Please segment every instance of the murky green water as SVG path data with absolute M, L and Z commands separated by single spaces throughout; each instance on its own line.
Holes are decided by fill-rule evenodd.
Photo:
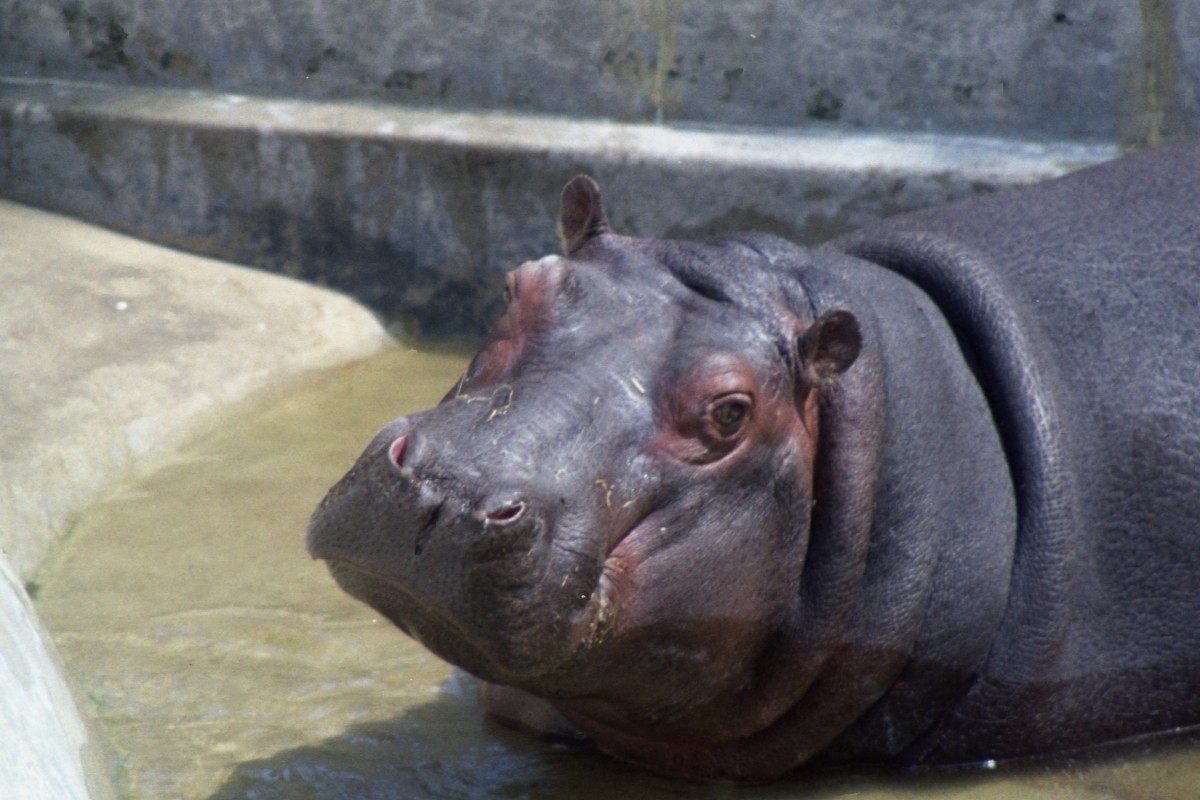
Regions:
M 309 560 L 302 545 L 306 518 L 328 487 L 347 469 L 372 434 L 389 419 L 436 402 L 466 362 L 459 354 L 394 349 L 372 360 L 335 371 L 298 390 L 242 410 L 238 417 L 92 508 L 55 555 L 41 582 L 38 609 L 58 644 L 85 710 L 96 718 L 123 798 L 303 799 L 312 798 L 662 798 L 691 797 L 786 800 L 839 798 L 995 800 L 999 798 L 1191 800 L 1200 794 L 1200 744 L 1184 744 L 1075 763 L 927 776 L 886 775 L 804 778 L 753 789 L 699 785 L 652 776 L 581 748 L 542 741 L 486 722 L 478 712 L 475 683 L 447 667 L 337 589 L 321 564 Z

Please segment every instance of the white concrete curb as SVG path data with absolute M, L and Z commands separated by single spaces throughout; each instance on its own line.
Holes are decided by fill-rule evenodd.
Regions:
M 33 800 L 71 800 L 103 797 L 106 790 L 101 781 L 89 791 L 83 764 L 92 758 L 84 749 L 89 746 L 89 737 L 33 609 L 19 580 L 4 557 L 0 555 L 0 796 Z

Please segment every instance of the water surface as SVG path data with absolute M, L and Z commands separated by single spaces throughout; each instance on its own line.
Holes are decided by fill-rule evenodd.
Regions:
M 367 361 L 325 373 L 301 388 L 248 404 L 218 428 L 95 505 L 58 549 L 41 579 L 38 608 L 62 655 L 82 704 L 104 741 L 121 798 L 249 800 L 483 798 L 736 798 L 740 800 L 865 800 L 995 800 L 1014 797 L 1050 800 L 1192 800 L 1200 788 L 1200 744 L 1131 748 L 1093 759 L 936 775 L 838 775 L 794 779 L 755 789 L 708 786 L 654 776 L 578 747 L 544 741 L 488 723 L 478 711 L 475 682 L 444 664 L 336 588 L 323 565 L 308 558 L 303 543 L 306 519 L 329 486 L 342 475 L 377 429 L 396 416 L 435 404 L 465 366 L 464 354 L 437 348 L 420 351 L 397 347 Z

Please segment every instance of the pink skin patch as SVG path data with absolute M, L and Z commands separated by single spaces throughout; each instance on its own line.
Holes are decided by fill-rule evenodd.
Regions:
M 568 271 L 566 261 L 556 256 L 548 256 L 537 261 L 527 262 L 506 276 L 506 294 L 508 304 L 505 312 L 493 329 L 488 341 L 472 363 L 468 373 L 467 381 L 489 383 L 502 380 L 520 360 L 527 344 L 533 336 L 553 323 L 555 316 L 555 301 L 558 290 Z

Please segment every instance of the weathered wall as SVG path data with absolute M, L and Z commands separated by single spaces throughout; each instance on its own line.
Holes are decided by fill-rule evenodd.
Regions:
M 814 243 L 884 216 L 1052 175 L 1115 155 L 1111 146 L 1044 145 L 926 135 L 779 134 L 675 130 L 663 127 L 523 116 L 474 115 L 321 102 L 268 100 L 109 87 L 5 84 L 0 82 L 0 153 L 0 184 L 11 198 L 56 208 L 183 248 L 269 268 L 351 292 L 386 315 L 414 318 L 424 334 L 482 334 L 499 313 L 501 274 L 524 261 L 559 249 L 554 230 L 559 190 L 570 176 L 584 171 L 600 179 L 613 225 L 624 234 L 693 237 L 749 228 Z
M 386 315 L 414 317 L 425 333 L 480 333 L 494 315 L 501 273 L 554 247 L 553 220 L 559 187 L 577 171 L 597 173 L 622 231 L 635 234 L 703 235 L 754 227 L 811 243 L 888 214 L 1038 178 L 1115 154 L 1117 147 L 1153 146 L 1200 129 L 1200 0 L 732 0 L 718 4 L 679 0 L 205 0 L 0 0 L 0 194 L 189 249 L 347 289 Z M 1043 162 L 998 178 L 972 167 L 998 153 L 1008 158 L 1032 141 L 1046 144 Z M 932 151 L 976 152 L 915 167 L 897 141 Z M 668 149 L 708 135 L 703 156 L 678 157 Z M 804 154 L 840 141 L 841 155 L 817 163 Z M 638 142 L 659 135 L 687 139 L 648 151 Z M 762 147 L 789 155 L 765 162 L 753 156 Z M 751 134 L 732 146 L 720 133 L 743 130 Z M 1094 146 L 1088 154 L 1062 155 L 1079 142 Z
M 805 0 L 733 0 L 716 4 L 678 0 L 484 0 L 212 0 L 182 4 L 173 0 L 1 0 L 0 70 L 10 75 L 62 77 L 254 93 L 548 112 L 578 116 L 792 127 L 818 121 L 856 127 L 1036 137 L 1126 139 L 1137 144 L 1177 136 L 1197 122 L 1200 75 L 1200 4 L 1193 0 Z

